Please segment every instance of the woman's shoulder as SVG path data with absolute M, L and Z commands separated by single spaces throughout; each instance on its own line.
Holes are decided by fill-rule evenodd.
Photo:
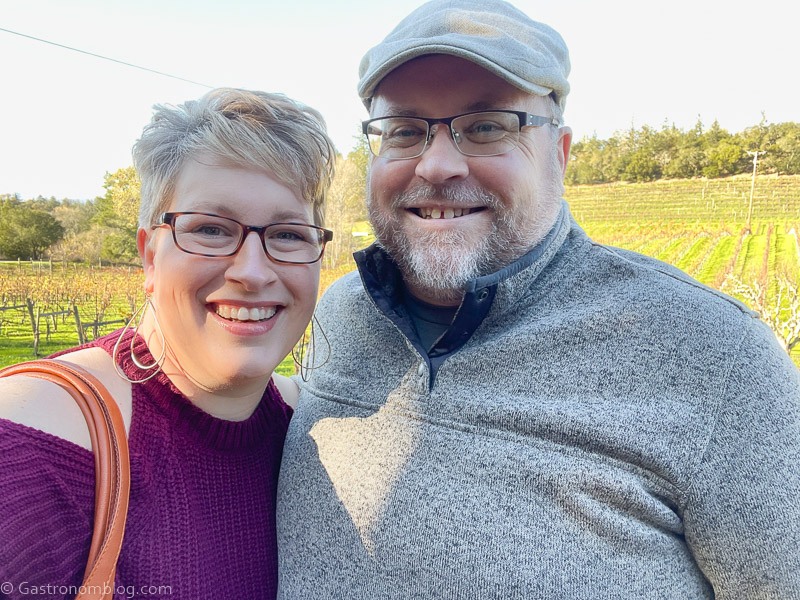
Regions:
M 0 417 L 50 434 L 69 441 L 87 449 L 91 448 L 88 430 L 80 409 L 70 395 L 56 384 L 24 375 L 0 378 Z M 120 408 L 127 430 L 129 430 L 132 409 L 131 384 L 117 376 L 111 356 L 103 348 L 91 347 L 78 350 L 59 356 L 57 360 L 82 367 L 97 378 L 108 390 Z

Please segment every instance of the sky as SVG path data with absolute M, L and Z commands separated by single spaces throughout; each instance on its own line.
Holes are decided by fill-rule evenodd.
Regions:
M 87 200 L 104 194 L 104 175 L 131 164 L 130 149 L 158 103 L 176 104 L 199 97 L 211 87 L 226 86 L 281 92 L 318 109 L 325 116 L 332 139 L 343 154 L 351 150 L 366 112 L 355 92 L 358 65 L 364 53 L 383 38 L 404 16 L 423 3 L 419 0 L 224 0 L 0 0 L 0 28 L 129 63 L 195 82 L 191 83 L 0 31 L 0 193 Z M 639 0 L 516 0 L 512 3 L 535 19 L 558 29 L 569 47 L 572 67 L 565 117 L 577 140 L 594 135 L 604 139 L 632 127 L 673 125 L 688 130 L 700 119 L 707 128 L 715 120 L 732 134 L 759 123 L 800 122 L 800 38 L 797 34 L 800 6 L 796 0 L 676 0 L 656 3 Z

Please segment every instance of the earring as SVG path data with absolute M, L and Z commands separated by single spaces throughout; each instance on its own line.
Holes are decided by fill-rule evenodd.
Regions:
M 304 382 L 308 381 L 309 372 L 325 365 L 330 358 L 331 348 L 326 335 L 314 312 L 310 323 L 310 327 L 305 331 L 299 343 L 292 349 L 292 357 L 296 364 L 299 374 Z M 318 363 L 316 350 L 317 332 L 318 330 L 325 345 L 325 350 L 324 359 Z M 314 364 L 309 365 L 309 355 Z M 308 338 L 308 343 L 306 340 L 310 328 L 310 334 Z
M 121 332 L 115 344 L 112 355 L 115 370 L 120 377 L 132 384 L 143 383 L 154 377 L 161 371 L 166 355 L 166 340 L 157 318 L 155 308 L 149 295 L 146 295 L 145 300 L 141 307 L 134 313 Z M 144 364 L 134 351 L 134 343 L 148 309 L 152 310 L 152 316 L 161 339 L 161 355 L 150 364 Z M 123 372 L 118 363 L 119 348 L 123 338 L 135 320 L 136 324 L 129 339 L 129 352 L 132 362 L 140 369 L 146 372 L 153 370 L 153 372 L 140 379 L 135 380 L 130 378 Z

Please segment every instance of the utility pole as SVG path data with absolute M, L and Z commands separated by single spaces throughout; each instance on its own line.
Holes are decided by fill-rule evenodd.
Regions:
M 753 157 L 753 167 L 751 187 L 747 223 L 746 229 L 749 235 L 751 232 L 751 224 L 753 209 L 753 202 L 755 181 L 757 169 L 758 157 L 766 153 L 766 151 L 747 151 L 747 154 Z

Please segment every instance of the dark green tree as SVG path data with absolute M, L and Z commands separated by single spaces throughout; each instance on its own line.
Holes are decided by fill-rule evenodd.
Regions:
M 703 135 L 703 142 L 706 148 L 712 148 L 714 147 L 723 140 L 731 137 L 730 133 L 720 126 L 719 122 L 715 120 L 707 131 Z
M 566 183 L 571 184 L 595 184 L 604 183 L 616 179 L 613 169 L 613 165 L 618 154 L 618 144 L 616 138 L 607 141 L 600 139 L 595 135 L 583 139 L 573 144 L 570 154 L 570 160 L 566 174 Z
M 792 122 L 769 125 L 764 117 L 758 125 L 732 135 L 715 120 L 707 131 L 699 119 L 693 128 L 685 132 L 667 122 L 660 131 L 647 126 L 638 129 L 632 128 L 615 134 L 607 140 L 599 139 L 596 135 L 574 142 L 565 179 L 568 184 L 596 184 L 623 180 L 635 182 L 649 181 L 663 177 L 670 178 L 719 177 L 750 173 L 752 165 L 747 152 L 766 151 L 759 160 L 759 173 L 800 174 L 800 124 Z
M 777 135 L 775 141 L 768 150 L 769 159 L 766 162 L 767 168 L 775 172 L 783 174 L 800 174 L 800 124 L 797 123 L 787 122 L 775 126 Z
M 740 144 L 737 139 L 731 137 L 722 140 L 717 144 L 706 151 L 706 165 L 703 169 L 703 174 L 708 177 L 721 177 L 744 172 L 747 159 L 746 153 Z
M 668 178 L 691 178 L 700 176 L 705 165 L 705 153 L 703 147 L 703 128 L 702 123 L 699 119 L 694 128 L 685 133 L 680 133 L 674 155 L 668 164 L 664 166 L 663 175 Z
M 759 160 L 759 172 L 766 173 L 795 174 L 800 173 L 800 124 L 790 122 L 766 125 L 763 121 L 759 126 L 746 129 L 741 135 L 742 145 L 747 151 L 767 151 Z
M 628 155 L 623 173 L 623 177 L 626 181 L 633 182 L 643 182 L 657 180 L 661 175 L 661 168 L 656 159 L 656 155 L 648 147 L 643 147 Z
M 0 203 L 0 255 L 8 259 L 41 259 L 48 248 L 60 240 L 64 234 L 64 229 L 54 217 L 46 212 L 32 208 L 32 204 L 14 201 Z

